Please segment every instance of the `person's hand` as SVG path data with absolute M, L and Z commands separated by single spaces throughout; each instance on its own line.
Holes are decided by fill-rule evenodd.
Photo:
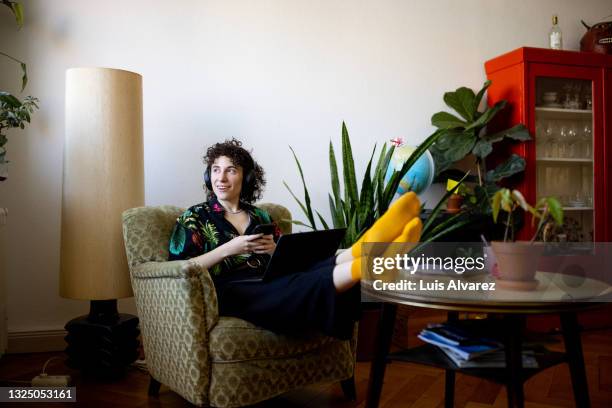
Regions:
M 226 256 L 230 256 L 242 254 L 250 254 L 254 252 L 260 245 L 257 241 L 262 238 L 263 234 L 259 234 L 247 235 L 243 235 L 237 236 L 225 244 L 224 244 L 226 251 Z
M 255 245 L 253 252 L 257 254 L 267 254 L 271 255 L 274 251 L 276 247 L 276 243 L 274 242 L 273 235 L 269 234 L 270 235 L 263 235 L 262 237 L 255 240 L 253 242 Z

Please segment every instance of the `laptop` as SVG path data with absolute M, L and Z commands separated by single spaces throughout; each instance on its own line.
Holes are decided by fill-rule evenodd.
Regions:
M 259 277 L 237 280 L 232 282 L 256 282 L 269 281 L 275 278 L 296 272 L 304 271 L 315 264 L 334 255 L 339 247 L 346 231 L 346 227 L 341 229 L 334 229 L 304 232 L 282 235 L 277 243 L 276 248 L 271 257 L 263 274 Z

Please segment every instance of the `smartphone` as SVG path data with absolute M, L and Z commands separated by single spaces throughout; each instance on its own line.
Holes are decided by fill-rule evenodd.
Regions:
M 275 224 L 271 223 L 269 224 L 262 224 L 255 226 L 254 231 L 253 229 L 253 234 L 257 234 L 262 233 L 265 235 L 272 235 L 275 229 Z

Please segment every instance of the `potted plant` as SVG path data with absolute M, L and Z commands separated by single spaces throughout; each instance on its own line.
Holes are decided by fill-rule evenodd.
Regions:
M 294 156 L 303 187 L 304 197 L 301 201 L 286 183 L 284 184 L 306 216 L 307 222 L 293 221 L 292 222 L 315 230 L 319 228 L 315 220 L 315 212 L 322 228 L 348 228 L 341 247 L 348 248 L 386 211 L 397 191 L 401 180 L 409 170 L 443 132 L 436 131 L 420 144 L 404 163 L 399 171 L 393 171 L 390 177 L 386 177 L 390 162 L 397 144 L 392 142 L 389 148 L 385 144 L 380 151 L 376 165 L 372 163 L 376 150 L 376 145 L 371 154 L 360 188 L 358 188 L 350 139 L 346 124 L 342 123 L 341 147 L 342 161 L 342 178 L 339 177 L 338 166 L 332 141 L 329 145 L 329 162 L 332 191 L 328 196 L 332 220 L 329 224 L 318 211 L 312 209 L 309 191 L 304 178 L 301 164 L 294 150 L 290 148 Z M 380 312 L 380 305 L 376 303 L 366 303 L 359 326 L 359 331 L 357 355 L 359 361 L 372 359 L 374 347 L 372 334 L 376 329 Z M 433 222 L 446 200 L 457 188 L 452 188 L 438 203 L 424 224 L 421 238 L 421 242 L 429 242 L 464 226 L 469 221 L 456 219 L 437 224 Z
M 492 248 L 498 263 L 499 275 L 498 286 L 521 290 L 534 290 L 539 282 L 534 278 L 538 259 L 544 249 L 542 241 L 537 243 L 536 239 L 546 224 L 552 221 L 558 225 L 563 225 L 563 208 L 557 199 L 553 197 L 547 197 L 541 198 L 534 207 L 527 203 L 523 195 L 517 190 L 511 190 L 504 188 L 496 192 L 491 202 L 493 220 L 497 223 L 501 210 L 506 213 L 504 222 L 505 228 L 503 241 L 492 241 Z M 532 216 L 532 222 L 538 221 L 538 226 L 531 240 L 527 242 L 515 242 L 514 237 L 515 228 L 514 215 L 519 208 Z
M 23 101 L 8 92 L 0 91 L 0 181 L 4 181 L 7 177 L 7 169 L 6 150 L 5 146 L 9 140 L 3 130 L 14 128 L 24 129 L 26 123 L 30 123 L 30 116 L 37 107 L 38 99 L 30 96 L 26 96 Z M 23 26 L 23 7 L 19 2 L 7 0 L 2 0 L 2 4 L 10 8 L 15 17 L 18 27 Z M 19 63 L 22 71 L 22 75 L 21 92 L 25 89 L 28 79 L 26 65 L 25 63 L 1 51 L 0 55 Z
M 476 199 L 473 195 L 471 189 L 463 182 L 459 182 L 455 180 L 449 178 L 447 181 L 447 191 L 452 192 L 447 201 L 447 205 L 446 212 L 451 214 L 455 214 L 461 211 L 461 207 L 466 201 L 473 204 L 475 203 Z

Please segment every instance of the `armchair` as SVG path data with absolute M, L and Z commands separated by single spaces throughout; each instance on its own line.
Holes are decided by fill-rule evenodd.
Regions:
M 342 341 L 314 333 L 306 338 L 298 339 L 276 334 L 237 318 L 219 316 L 216 295 L 212 280 L 207 270 L 189 261 L 168 261 L 168 241 L 176 219 L 184 210 L 173 206 L 132 208 L 123 213 L 123 232 L 132 285 L 138 313 L 147 365 L 150 375 L 149 395 L 157 395 L 162 383 L 192 403 L 199 406 L 235 407 L 253 404 L 293 389 L 316 383 L 340 381 L 345 395 L 350 399 L 356 399 L 354 378 L 356 337 L 349 341 Z M 262 204 L 275 220 L 290 219 L 290 212 L 282 206 L 271 204 Z M 291 233 L 291 222 L 282 222 L 278 225 L 284 233 Z

